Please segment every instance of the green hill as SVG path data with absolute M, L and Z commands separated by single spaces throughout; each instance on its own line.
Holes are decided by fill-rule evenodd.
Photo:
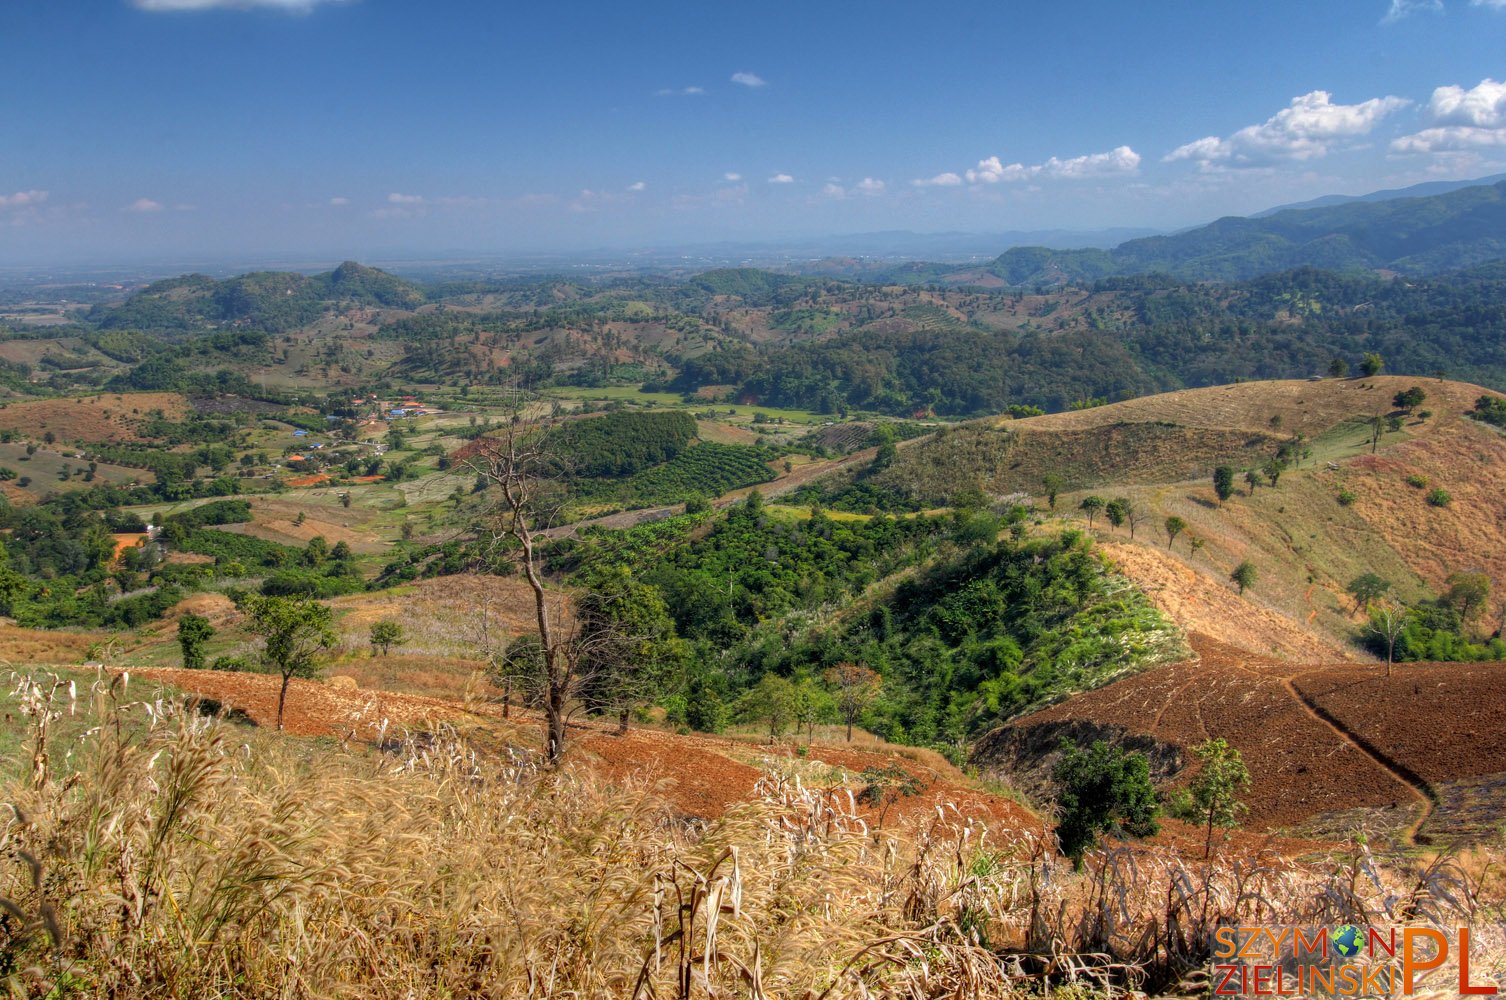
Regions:
M 1228 217 L 1186 232 L 1129 241 L 1113 249 L 1055 250 L 1038 247 L 1013 247 L 986 267 L 953 271 L 941 280 L 971 284 L 985 274 L 1014 285 L 1093 281 L 1107 276 L 1161 272 L 1190 280 L 1238 281 L 1273 272 L 1309 266 L 1338 271 L 1389 270 L 1411 275 L 1426 275 L 1506 258 L 1506 181 L 1428 196 L 1280 211 L 1263 217 Z

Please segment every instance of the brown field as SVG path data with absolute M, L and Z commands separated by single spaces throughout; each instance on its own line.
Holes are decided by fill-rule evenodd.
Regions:
M 1506 772 L 1506 727 L 1501 724 L 1497 707 L 1506 704 L 1506 663 L 1408 663 L 1395 665 L 1393 676 L 1387 679 L 1383 666 L 1330 667 L 1317 672 L 1296 674 L 1294 686 L 1322 710 L 1384 755 L 1427 782 L 1441 782 Z
M 216 529 L 246 535 L 281 544 L 300 547 L 316 536 L 322 536 L 332 545 L 345 541 L 356 553 L 367 554 L 387 551 L 387 542 L 374 534 L 372 526 L 378 516 L 376 512 L 356 506 L 347 509 L 333 504 L 307 503 L 258 497 L 252 502 L 252 521 L 245 523 L 220 526 Z M 305 518 L 302 524 L 296 523 L 299 513 Z
M 37 630 L 18 628 L 13 625 L 0 623 L 0 662 L 10 666 L 25 664 L 81 664 L 87 659 L 90 648 L 103 640 L 104 636 L 88 633 L 76 633 L 57 630 Z
M 1264 659 L 1204 636 L 1192 637 L 1199 659 L 1155 669 L 1074 698 L 998 729 L 978 744 L 977 760 L 982 766 L 1043 788 L 1057 735 L 1063 732 L 1114 739 L 1132 736 L 1151 738 L 1167 762 L 1162 774 L 1173 779 L 1188 760 L 1187 749 L 1210 737 L 1222 737 L 1241 752 L 1252 776 L 1248 823 L 1254 829 L 1289 829 L 1303 825 L 1335 832 L 1361 821 L 1404 837 L 1420 821 L 1419 843 L 1433 832 L 1458 826 L 1445 805 L 1434 813 L 1428 798 L 1443 797 L 1435 787 L 1506 771 L 1506 719 L 1471 707 L 1498 704 L 1506 679 L 1506 669 L 1497 664 L 1407 664 L 1386 681 L 1383 667 L 1346 664 L 1307 668 Z M 1496 810 L 1506 803 L 1506 787 L 1475 787 L 1476 805 L 1481 794 L 1492 794 Z
M 149 392 L 126 394 L 102 394 L 65 399 L 52 399 L 0 404 L 0 430 L 14 430 L 39 440 L 50 429 L 61 442 L 114 443 L 139 441 L 138 426 L 150 411 L 160 409 L 170 419 L 180 419 L 190 411 L 188 401 L 178 393 Z

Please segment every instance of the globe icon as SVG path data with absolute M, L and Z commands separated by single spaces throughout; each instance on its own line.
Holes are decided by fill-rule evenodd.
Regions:
M 1363 943 L 1363 938 L 1359 929 L 1355 926 L 1346 924 L 1336 928 L 1330 938 L 1334 949 L 1339 955 L 1345 958 L 1352 958 L 1359 954 Z

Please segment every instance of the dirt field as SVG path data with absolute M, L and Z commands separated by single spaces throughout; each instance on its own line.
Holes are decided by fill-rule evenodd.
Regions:
M 103 394 L 65 399 L 38 400 L 0 405 L 0 429 L 14 430 L 37 439 L 50 429 L 60 442 L 113 443 L 140 441 L 137 428 L 151 410 L 160 409 L 170 419 L 181 419 L 190 411 L 188 401 L 177 393 L 135 393 L 131 394 Z
M 1316 823 L 1335 834 L 1361 821 L 1404 841 L 1416 821 L 1423 820 L 1419 842 L 1457 825 L 1446 801 L 1434 812 L 1430 798 L 1445 798 L 1436 787 L 1506 771 L 1506 717 L 1477 707 L 1500 704 L 1506 671 L 1501 665 L 1426 664 L 1398 666 L 1395 678 L 1385 681 L 1382 668 L 1349 664 L 1307 668 L 1255 656 L 1206 636 L 1191 637 L 1200 659 L 1159 668 L 1077 697 L 1014 723 L 981 742 L 977 759 L 988 771 L 1006 758 L 1011 768 L 1048 768 L 1053 744 L 1046 741 L 1068 722 L 1099 727 L 1104 735 L 1139 734 L 1167 747 L 1185 750 L 1208 738 L 1221 736 L 1241 751 L 1252 777 L 1248 825 L 1254 829 L 1288 829 Z M 1470 787 L 1469 808 L 1479 808 L 1481 795 L 1491 795 L 1498 812 L 1506 802 L 1506 789 L 1478 780 Z
M 1506 727 L 1500 720 L 1499 706 L 1506 705 L 1506 663 L 1397 663 L 1391 678 L 1386 678 L 1384 665 L 1330 667 L 1314 673 L 1298 673 L 1292 680 L 1298 690 L 1343 726 L 1395 762 L 1429 782 L 1441 782 L 1506 772 Z
M 1499 704 L 1506 673 L 1501 664 L 1400 664 L 1389 681 L 1377 666 L 1346 664 L 1307 668 L 1264 660 L 1200 635 L 1193 637 L 1202 661 L 1165 667 L 1079 697 L 1015 724 L 1024 729 L 1072 720 L 1143 734 L 1184 749 L 1211 735 L 1222 735 L 1242 751 L 1253 777 L 1250 826 L 1271 829 L 1296 826 L 1339 836 L 1361 824 L 1401 841 L 1414 831 L 1420 844 L 1496 833 L 1506 796 L 1506 722 L 1477 706 Z

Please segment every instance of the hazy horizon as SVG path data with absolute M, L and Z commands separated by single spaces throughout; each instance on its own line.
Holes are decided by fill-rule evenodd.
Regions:
M 1340 6 L 1282 2 L 1175 10 L 1129 8 L 1101 0 L 980 10 L 926 20 L 891 2 L 849 11 L 782 4 L 739 10 L 664 3 L 647 12 L 585 2 L 532 10 L 461 0 L 420 7 L 391 0 L 86 0 L 77 4 L 13 5 L 0 12 L 0 31 L 13 42 L 0 81 L 13 96 L 0 155 L 0 261 L 10 265 L 292 256 L 365 259 L 453 254 L 507 256 L 820 239 L 896 230 L 930 233 L 1126 228 L 1168 231 L 1311 198 L 1487 175 L 1506 167 L 1506 0 L 1373 0 Z

